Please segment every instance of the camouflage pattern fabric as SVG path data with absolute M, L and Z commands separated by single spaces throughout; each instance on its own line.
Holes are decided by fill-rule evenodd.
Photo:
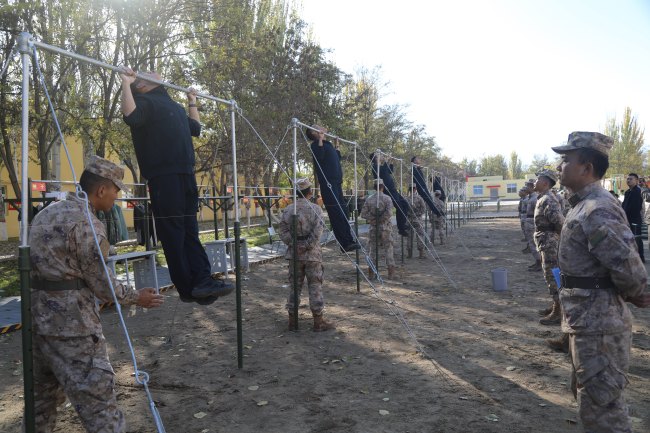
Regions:
M 534 238 L 536 247 L 540 254 L 545 279 L 550 293 L 552 297 L 556 298 L 558 293 L 558 287 L 551 269 L 559 266 L 558 261 L 559 236 L 564 220 L 560 204 L 553 192 L 550 190 L 538 196 L 534 217 L 535 229 Z
M 281 239 L 288 247 L 284 258 L 290 261 L 293 257 L 292 220 L 294 209 L 297 216 L 297 236 L 305 239 L 298 239 L 297 246 L 298 260 L 320 262 L 322 261 L 322 255 L 320 243 L 320 238 L 324 228 L 322 216 L 322 209 L 317 205 L 304 198 L 298 198 L 295 204 L 289 205 L 283 212 L 279 226 L 279 235 Z
M 439 237 L 440 243 L 444 243 L 444 239 L 445 233 L 444 234 L 445 224 L 445 214 L 444 216 L 445 208 L 445 204 L 440 198 L 434 197 L 433 200 L 435 207 L 441 211 L 442 215 L 438 216 L 431 212 L 430 213 L 430 219 L 432 223 L 431 240 L 434 240 L 437 232 Z
M 528 244 L 530 250 L 533 256 L 536 261 L 541 261 L 541 256 L 535 244 L 534 238 L 535 228 L 534 222 L 534 218 L 527 218 L 524 222 L 524 234 Z
M 101 247 L 96 246 L 86 212 L 85 202 L 70 192 L 64 200 L 50 205 L 37 214 L 32 224 L 29 238 L 33 277 L 43 280 L 56 281 L 82 279 L 84 286 L 78 290 L 32 290 L 32 309 L 34 332 L 34 354 L 36 427 L 39 432 L 53 432 L 57 405 L 63 402 L 64 394 L 71 400 L 88 432 L 125 432 L 124 420 L 116 405 L 113 387 L 113 372 L 107 356 L 97 301 L 113 301 L 102 263 L 108 255 L 109 244 L 104 226 L 95 216 L 91 207 L 91 220 Z M 123 305 L 135 304 L 139 294 L 128 286 L 120 284 L 109 270 L 118 301 Z
M 103 336 L 93 336 L 65 338 L 56 338 L 35 334 L 33 339 L 35 415 L 36 431 L 40 433 L 54 433 L 58 406 L 64 403 L 66 395 L 79 416 L 86 431 L 92 433 L 122 433 L 126 431 L 125 419 L 117 404 L 114 389 L 114 373 L 107 355 L 105 340 Z
M 309 294 L 309 305 L 311 310 L 316 314 L 321 314 L 324 308 L 324 303 L 322 291 L 322 286 L 324 271 L 322 263 L 313 261 L 304 261 L 300 260 L 297 264 L 298 303 L 300 306 L 300 298 L 305 278 L 307 279 L 308 290 Z M 291 284 L 286 307 L 290 314 L 294 309 L 294 294 L 293 287 Z M 288 267 L 289 275 L 289 281 L 293 283 L 293 266 L 290 262 Z
M 572 207 L 568 213 L 561 233 L 559 249 L 559 263 L 563 274 L 575 277 L 599 277 L 611 279 L 615 288 L 590 289 L 567 287 L 560 288 L 560 301 L 562 308 L 562 331 L 570 334 L 570 351 L 575 372 L 574 378 L 578 401 L 578 409 L 586 431 L 610 432 L 631 432 L 630 423 L 623 397 L 623 391 L 627 383 L 627 372 L 631 342 L 632 316 L 623 298 L 640 295 L 645 290 L 647 283 L 647 273 L 636 250 L 636 244 L 620 202 L 601 186 L 599 182 L 594 182 L 571 196 L 569 200 Z
M 628 408 L 623 397 L 623 393 L 628 381 L 626 373 L 629 367 L 630 351 L 632 335 L 631 331 L 605 335 L 589 335 L 571 334 L 569 340 L 569 348 L 572 358 L 573 372 L 572 383 L 575 387 L 574 393 L 578 404 L 578 410 L 585 431 L 592 432 L 632 433 L 631 422 L 629 417 Z
M 393 240 L 392 236 L 393 228 L 391 220 L 393 206 L 392 201 L 388 195 L 378 192 L 366 199 L 362 208 L 361 215 L 370 225 L 368 237 L 368 254 L 371 260 L 375 261 L 375 245 L 378 236 L 378 243 L 381 248 L 378 249 L 379 255 L 379 261 L 374 265 L 378 267 L 383 255 L 388 266 L 395 266 L 393 247 Z
M 424 225 L 421 217 L 425 214 L 427 207 L 422 197 L 417 194 L 414 194 L 408 199 L 410 206 L 408 214 L 408 220 L 412 227 L 414 232 L 414 236 L 417 241 L 417 249 L 420 251 L 424 251 L 425 247 L 424 240 L 425 242 L 425 236 Z
M 101 251 L 97 249 L 85 211 L 85 203 L 70 192 L 65 200 L 51 204 L 36 215 L 32 224 L 29 238 L 32 267 L 32 277 L 54 281 L 82 279 L 85 285 L 81 290 L 62 290 L 56 291 L 32 290 L 32 309 L 34 333 L 59 337 L 76 337 L 102 334 L 102 330 L 96 298 L 103 302 L 113 301 L 102 263 L 108 256 L 109 243 L 107 239 L 104 226 L 94 215 L 91 208 L 91 219 L 101 247 Z M 138 293 L 129 286 L 120 284 L 109 269 L 118 301 L 123 305 L 136 304 Z

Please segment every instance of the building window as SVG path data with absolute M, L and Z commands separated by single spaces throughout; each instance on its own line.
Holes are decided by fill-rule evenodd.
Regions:
M 516 183 L 508 183 L 507 186 L 507 193 L 516 193 L 517 191 L 517 187 Z
M 473 195 L 476 196 L 482 196 L 483 194 L 483 185 L 474 185 L 473 188 Z

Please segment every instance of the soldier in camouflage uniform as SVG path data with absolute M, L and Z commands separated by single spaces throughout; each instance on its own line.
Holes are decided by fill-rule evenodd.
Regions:
M 383 193 L 384 187 L 382 178 L 375 180 L 377 188 L 377 193 L 367 198 L 364 203 L 361 213 L 362 217 L 367 220 L 370 226 L 368 238 L 368 255 L 370 259 L 375 261 L 375 265 L 378 270 L 382 252 L 384 253 L 388 271 L 388 278 L 395 277 L 396 272 L 393 249 L 393 228 L 391 220 L 393 207 L 392 201 L 389 196 Z M 368 275 L 371 280 L 374 276 L 374 271 L 369 266 Z M 375 251 L 376 243 L 384 248 L 377 248 L 377 257 L 375 257 Z
M 444 239 L 445 235 L 444 231 L 445 225 L 445 204 L 443 200 L 441 200 L 441 190 L 435 190 L 434 193 L 433 202 L 436 207 L 439 211 L 440 215 L 430 212 L 430 219 L 432 224 L 431 237 L 431 241 L 434 242 L 436 234 L 438 235 L 441 246 L 445 244 Z
M 523 236 L 521 240 L 523 242 L 527 242 L 527 239 L 525 235 L 525 225 L 527 202 L 527 193 L 524 188 L 519 190 L 518 194 L 520 198 L 518 206 L 518 213 L 520 221 L 520 224 Z M 530 252 L 527 243 L 526 246 L 522 251 L 524 253 Z
M 639 307 L 650 307 L 650 295 L 647 291 L 647 273 L 636 250 L 635 240 L 619 201 L 599 184 L 609 165 L 608 156 L 614 142 L 612 138 L 595 132 L 574 132 L 569 135 L 566 145 L 552 148 L 563 157 L 558 167 L 560 182 L 575 193 L 568 199 L 572 205 L 562 229 L 559 248 L 559 261 L 561 272 L 560 302 L 562 307 L 562 331 L 569 333 L 570 352 L 573 366 L 572 387 L 577 399 L 578 411 L 586 432 L 632 432 L 627 406 L 624 401 L 623 393 L 628 381 L 627 375 L 632 334 L 632 316 L 626 302 L 630 302 Z
M 526 217 L 524 226 L 526 238 L 528 243 L 528 247 L 536 262 L 527 268 L 530 271 L 542 271 L 541 257 L 535 245 L 534 236 L 535 229 L 534 216 L 538 195 L 534 190 L 534 181 L 529 180 L 526 184 L 528 195 L 526 207 Z
M 88 432 L 126 432 L 125 419 L 117 405 L 114 388 L 114 373 L 107 355 L 106 344 L 101 325 L 97 300 L 104 302 L 113 301 L 111 290 L 102 262 L 107 259 L 109 247 L 104 225 L 95 217 L 94 211 L 110 211 L 119 190 L 123 188 L 123 169 L 104 159 L 94 155 L 81 176 L 80 183 L 88 198 L 89 215 L 84 200 L 72 192 L 67 195 L 66 200 L 51 204 L 38 213 L 32 224 L 29 238 L 32 267 L 32 299 L 35 414 L 36 430 L 40 433 L 54 432 L 58 406 L 68 397 Z M 151 288 L 135 290 L 118 282 L 109 270 L 112 284 L 118 301 L 125 305 L 135 304 L 149 308 L 161 305 L 164 299 Z M 94 227 L 100 246 L 95 243 L 92 231 Z
M 305 278 L 306 276 L 309 295 L 309 303 L 314 322 L 313 331 L 317 332 L 335 329 L 334 325 L 323 318 L 324 302 L 322 292 L 323 273 L 322 256 L 320 240 L 324 226 L 322 211 L 319 206 L 309 201 L 312 195 L 311 184 L 308 179 L 297 179 L 298 197 L 296 203 L 288 206 L 283 212 L 279 227 L 279 235 L 281 239 L 288 247 L 284 258 L 290 260 L 288 268 L 289 272 L 289 279 L 292 283 L 297 277 L 298 293 L 298 306 L 300 302 L 300 296 Z M 290 289 L 286 306 L 289 317 L 289 330 L 296 330 L 296 324 L 298 319 L 294 314 L 294 307 L 295 303 L 293 285 Z M 294 275 L 293 252 L 292 219 L 294 212 L 297 216 L 297 230 L 296 234 L 297 250 L 297 276 Z
M 537 173 L 538 178 L 534 185 L 535 190 L 539 195 L 537 201 L 534 216 L 535 231 L 534 236 L 536 247 L 540 255 L 544 276 L 553 302 L 550 308 L 539 312 L 544 316 L 539 322 L 544 325 L 560 324 L 560 310 L 558 289 L 552 269 L 558 267 L 557 257 L 559 242 L 559 236 L 564 220 L 560 204 L 551 189 L 557 181 L 557 174 L 549 169 Z
M 412 228 L 413 235 L 417 241 L 417 246 L 419 253 L 419 259 L 425 258 L 424 252 L 425 246 L 426 236 L 423 225 L 422 218 L 427 209 L 424 199 L 418 194 L 415 186 L 413 185 L 411 195 L 408 199 L 410 206 L 408 214 L 408 220 Z

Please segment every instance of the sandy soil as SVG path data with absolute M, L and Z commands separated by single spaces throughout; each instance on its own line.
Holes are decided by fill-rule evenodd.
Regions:
M 128 321 L 141 367 L 151 375 L 151 390 L 160 410 L 167 432 L 472 432 L 580 432 L 581 428 L 569 385 L 570 364 L 567 355 L 546 349 L 544 339 L 557 335 L 559 328 L 539 326 L 536 311 L 549 303 L 541 272 L 526 272 L 532 258 L 519 253 L 523 245 L 517 219 L 473 221 L 436 249 L 443 264 L 455 282 L 455 288 L 433 260 L 405 259 L 399 279 L 377 284 L 377 296 L 365 281 L 357 294 L 354 269 L 334 247 L 325 248 L 327 318 L 336 322 L 338 330 L 318 334 L 312 332 L 309 309 L 301 308 L 300 332 L 287 332 L 284 304 L 288 288 L 284 259 L 253 268 L 243 282 L 244 326 L 244 368 L 237 369 L 235 296 L 206 308 L 180 303 L 173 292 L 162 309 L 132 311 Z M 126 415 L 130 432 L 155 432 L 143 390 L 133 382 L 126 344 L 118 328 L 114 310 L 103 313 L 104 327 L 116 373 L 118 400 Z M 633 308 L 636 319 L 627 397 L 636 432 L 650 432 L 650 311 Z M 19 332 L 0 337 L 0 432 L 19 432 L 22 397 Z M 83 431 L 71 406 L 62 407 L 57 432 L 75 433 Z M 509 291 L 493 292 L 489 270 L 499 267 L 508 268 Z

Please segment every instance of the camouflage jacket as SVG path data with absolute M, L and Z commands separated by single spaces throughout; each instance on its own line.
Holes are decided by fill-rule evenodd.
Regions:
M 96 217 L 90 207 L 92 223 L 100 245 L 101 251 L 96 246 L 86 212 L 85 202 L 70 192 L 65 200 L 49 205 L 35 216 L 29 236 L 32 276 L 44 280 L 57 281 L 77 279 L 83 280 L 84 287 L 79 290 L 32 290 L 32 313 L 34 330 L 37 334 L 62 337 L 75 337 L 102 334 L 97 298 L 100 302 L 113 301 L 110 287 L 102 264 L 108 256 L 109 243 L 106 237 L 105 227 Z M 135 304 L 138 298 L 138 293 L 128 286 L 120 284 L 109 269 L 110 276 L 117 298 L 122 305 Z
M 525 219 L 526 217 L 528 198 L 528 196 L 526 196 L 520 199 L 519 210 L 519 215 L 521 219 Z
M 535 209 L 538 197 L 538 196 L 537 192 L 532 192 L 528 197 L 528 198 L 526 202 L 526 218 L 528 218 L 533 219 L 534 217 Z
M 441 216 L 439 217 L 434 214 L 431 217 L 444 218 L 443 216 L 446 212 L 445 206 L 445 202 L 439 198 L 434 196 L 433 199 L 434 206 L 438 209 L 441 214 Z
M 297 216 L 297 248 L 298 260 L 319 262 L 322 261 L 322 255 L 320 243 L 320 238 L 324 229 L 322 211 L 320 207 L 304 198 L 298 198 L 296 204 L 289 205 L 284 211 L 282 215 L 279 227 L 279 235 L 281 239 L 288 247 L 285 255 L 285 259 L 289 260 L 293 258 L 292 237 L 292 216 L 295 208 L 295 212 Z
M 561 205 L 553 192 L 550 190 L 538 196 L 534 212 L 535 234 L 536 237 L 548 232 L 560 234 L 564 221 L 564 217 L 562 213 Z
M 566 275 L 576 277 L 598 277 L 611 278 L 616 289 L 588 289 L 565 287 L 560 290 L 560 300 L 563 312 L 562 328 L 564 332 L 588 335 L 597 334 L 611 334 L 631 329 L 632 317 L 624 299 L 629 296 L 638 296 L 645 290 L 647 282 L 647 272 L 637 252 L 635 241 L 620 203 L 607 191 L 598 182 L 594 182 L 571 196 L 569 200 L 572 207 L 567 216 L 561 233 L 558 258 L 561 271 Z
M 371 229 L 377 227 L 381 230 L 392 230 L 392 224 L 391 219 L 393 206 L 392 201 L 389 196 L 381 192 L 377 192 L 366 199 L 362 208 L 361 215 L 371 225 Z
M 421 196 L 417 194 L 413 194 L 412 196 L 408 197 L 407 201 L 409 202 L 410 208 L 408 214 L 409 219 L 420 219 L 425 213 L 427 208 L 426 204 Z

